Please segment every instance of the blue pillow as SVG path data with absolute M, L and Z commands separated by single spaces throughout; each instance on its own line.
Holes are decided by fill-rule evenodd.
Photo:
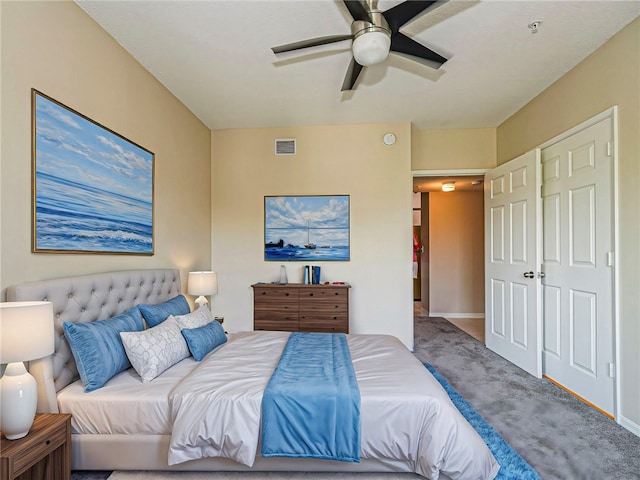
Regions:
M 163 303 L 154 305 L 148 304 L 139 304 L 138 307 L 140 310 L 149 327 L 155 327 L 172 315 L 176 316 L 190 313 L 190 308 L 186 299 L 183 295 L 179 295 Z
M 207 354 L 220 345 L 224 344 L 227 340 L 224 330 L 219 322 L 215 320 L 200 327 L 192 329 L 182 329 L 182 333 L 190 351 L 196 361 L 200 361 Z
M 131 366 L 120 337 L 120 332 L 142 331 L 144 327 L 143 319 L 139 310 L 135 307 L 119 315 L 108 319 L 84 323 L 63 322 L 63 329 L 75 360 L 78 371 L 86 392 L 92 391 L 101 387 L 113 376 Z

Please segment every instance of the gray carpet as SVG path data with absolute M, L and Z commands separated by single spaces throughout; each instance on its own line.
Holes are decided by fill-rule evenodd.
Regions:
M 415 333 L 415 355 L 422 361 L 432 364 L 538 473 L 545 480 L 640 480 L 640 438 L 634 435 L 547 381 L 534 378 L 489 350 L 485 346 L 444 319 L 416 316 Z M 109 478 L 110 472 L 73 472 L 71 480 L 103 480 Z M 367 480 L 374 477 L 363 475 L 343 477 L 326 474 L 310 477 L 316 480 L 332 479 Z M 240 474 L 233 479 L 246 478 L 256 480 L 266 478 L 309 478 L 302 476 L 255 477 L 250 474 Z M 149 477 L 133 477 L 141 480 Z
M 444 319 L 436 318 L 416 317 L 416 340 L 415 353 L 418 358 L 433 365 L 449 382 L 544 479 L 578 480 L 636 480 L 640 479 L 640 438 L 547 381 L 533 377 L 489 350 L 481 343 L 466 334 Z

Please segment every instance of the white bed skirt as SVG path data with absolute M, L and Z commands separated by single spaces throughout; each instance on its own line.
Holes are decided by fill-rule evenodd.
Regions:
M 112 470 L 116 464 L 119 470 L 160 470 L 191 471 L 289 471 L 324 472 L 413 472 L 413 466 L 397 460 L 362 459 L 360 463 L 343 462 L 326 460 L 286 458 L 263 458 L 258 455 L 252 468 L 226 458 L 209 458 L 185 462 L 174 466 L 168 466 L 167 459 L 170 440 L 170 435 L 124 435 L 72 434 L 72 470 Z

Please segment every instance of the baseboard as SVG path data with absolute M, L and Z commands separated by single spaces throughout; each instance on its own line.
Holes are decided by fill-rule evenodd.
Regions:
M 430 312 L 430 316 L 436 317 L 453 318 L 485 318 L 485 313 L 455 313 L 449 312 L 445 313 L 439 312 Z
M 621 415 L 619 415 L 617 420 L 620 425 L 631 432 L 632 433 L 637 436 L 640 437 L 640 425 L 639 425 L 625 417 Z

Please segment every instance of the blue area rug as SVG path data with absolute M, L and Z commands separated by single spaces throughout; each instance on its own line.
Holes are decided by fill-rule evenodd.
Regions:
M 495 480 L 540 480 L 539 476 L 533 469 L 473 408 L 435 369 L 432 365 L 425 363 L 425 366 L 445 389 L 454 404 L 471 425 L 479 434 L 485 442 L 501 467 Z

